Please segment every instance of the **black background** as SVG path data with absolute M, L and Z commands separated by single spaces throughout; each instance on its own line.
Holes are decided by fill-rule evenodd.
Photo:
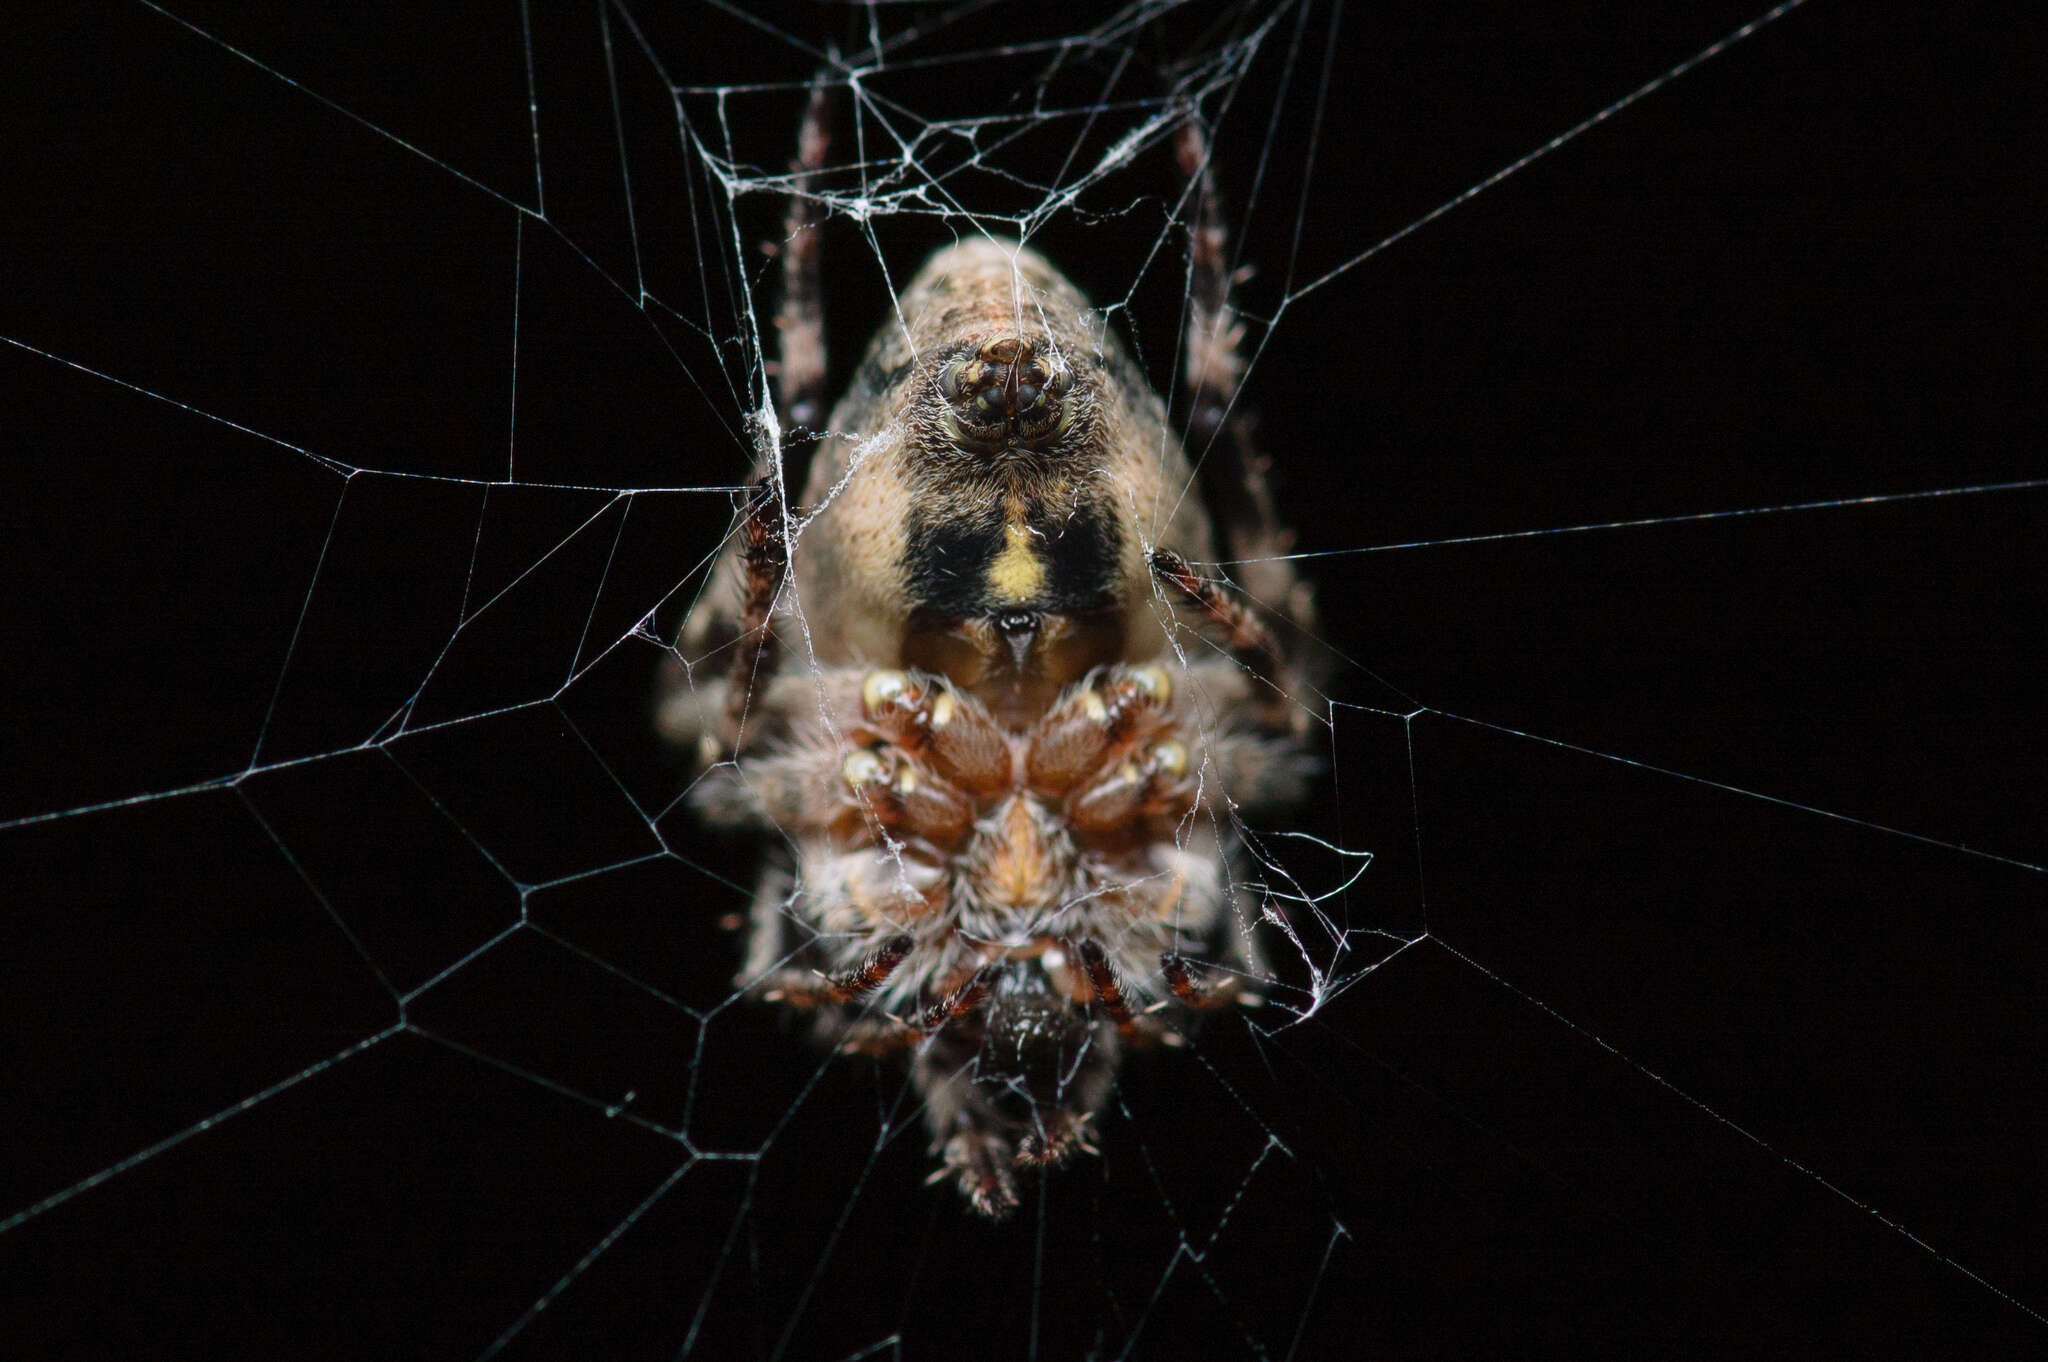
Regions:
M 912 1098 L 892 1075 L 813 1056 L 772 1013 L 727 996 L 752 850 L 711 841 L 670 805 L 683 780 L 649 738 L 655 635 L 673 626 L 732 511 L 723 492 L 748 464 L 742 278 L 762 289 L 778 203 L 744 197 L 736 223 L 688 139 L 778 169 L 820 52 L 862 47 L 866 10 L 633 8 L 478 6 L 401 16 L 194 3 L 53 9 L 1 56 L 7 719 L 0 1269 L 10 1356 L 479 1356 L 797 1357 L 2022 1355 L 2043 1349 L 2042 827 L 2037 672 L 2044 502 L 2042 453 L 2040 34 L 1968 5 L 1888 18 L 1816 0 L 1324 286 L 1303 287 L 1755 16 L 1741 5 L 1285 10 L 1249 70 L 1208 97 L 1260 346 L 1248 391 L 1322 597 L 1337 716 L 1318 805 L 1293 826 L 1376 858 L 1305 939 L 1339 986 L 1212 1029 L 1193 1052 L 1128 1067 L 1102 1151 L 992 1228 L 930 1188 Z M 1054 121 L 943 177 L 944 207 L 1026 212 L 1072 147 L 1084 165 L 1157 105 L 1178 59 L 1240 37 L 1265 11 L 1201 9 L 1054 53 L 1059 10 L 883 6 L 882 28 L 929 27 L 868 81 L 880 125 L 1078 105 L 1124 68 L 1096 125 Z M 1155 144 L 1036 231 L 1169 381 L 1182 287 L 1169 156 Z M 828 228 L 836 379 L 915 262 L 966 219 L 930 210 Z M 1579 532 L 1569 527 L 1939 490 L 1960 494 Z M 1352 863 L 1290 838 L 1269 843 L 1310 887 L 1334 886 Z M 921 164 L 955 167 L 963 142 L 937 135 Z

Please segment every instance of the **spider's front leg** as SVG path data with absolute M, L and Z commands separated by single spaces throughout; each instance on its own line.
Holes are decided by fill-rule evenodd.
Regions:
M 1231 286 L 1238 273 L 1230 267 L 1221 198 L 1215 187 L 1209 143 L 1200 122 L 1190 113 L 1177 140 L 1178 164 L 1189 181 L 1194 208 L 1191 228 L 1191 298 L 1183 344 L 1188 399 L 1187 440 L 1208 503 L 1214 511 L 1226 551 L 1240 573 L 1253 600 L 1288 617 L 1305 631 L 1313 626 L 1313 597 L 1290 564 L 1293 534 L 1281 525 L 1268 480 L 1270 461 L 1254 444 L 1251 416 L 1239 406 L 1239 389 L 1245 366 L 1240 350 L 1245 328 L 1232 301 Z M 1292 691 L 1301 677 L 1258 612 L 1221 583 L 1198 574 L 1178 551 L 1163 545 L 1149 555 L 1153 577 L 1176 598 L 1200 609 L 1205 624 L 1220 634 L 1231 656 L 1251 673 L 1255 683 L 1252 704 L 1262 727 L 1272 731 L 1298 730 L 1303 716 L 1293 708 Z
M 1192 1011 L 1204 1012 L 1223 1008 L 1236 1001 L 1254 1007 L 1260 1000 L 1258 996 L 1243 989 L 1240 979 L 1227 975 L 1210 983 L 1196 975 L 1194 966 L 1185 958 L 1169 952 L 1161 957 L 1161 974 L 1176 1000 Z
M 779 417 L 784 424 L 782 453 L 787 454 L 794 442 L 814 438 L 823 422 L 826 368 L 816 182 L 829 148 L 827 87 L 815 82 L 799 130 L 798 145 L 785 212 L 785 240 L 780 249 L 782 264 L 782 295 L 776 319 L 778 354 L 775 364 Z
M 748 741 L 747 716 L 774 678 L 782 656 L 773 616 L 789 574 L 789 485 L 801 480 L 801 454 L 822 426 L 826 369 L 816 181 L 829 147 L 826 89 L 822 82 L 814 85 L 800 129 L 785 211 L 785 239 L 775 248 L 781 259 L 781 296 L 775 320 L 776 356 L 766 363 L 775 377 L 777 444 L 760 459 L 740 521 L 737 547 L 741 603 L 737 620 L 716 618 L 722 611 L 708 613 L 705 623 L 736 628 L 733 657 L 727 667 L 719 731 L 702 733 L 697 743 L 705 765 L 738 752 Z M 690 643 L 706 641 L 693 620 Z
M 787 578 L 789 564 L 785 504 L 772 478 L 761 478 L 751 488 L 741 529 L 740 551 L 743 567 L 744 595 L 739 636 L 727 671 L 724 716 L 731 746 L 736 752 L 742 742 L 751 699 L 774 676 L 780 657 L 779 642 L 772 618 L 775 603 Z M 710 734 L 704 735 L 706 763 L 719 756 Z
M 1152 552 L 1149 565 L 1156 580 L 1202 611 L 1205 621 L 1220 632 L 1232 657 L 1254 674 L 1261 693 L 1253 700 L 1263 708 L 1283 706 L 1287 699 L 1283 662 L 1277 641 L 1257 614 L 1223 585 L 1198 575 L 1182 555 L 1163 547 Z
M 857 1002 L 883 985 L 915 948 L 914 937 L 900 932 L 871 951 L 857 966 L 836 976 L 819 971 L 779 970 L 761 979 L 754 987 L 763 1001 L 780 1002 L 800 1009 Z
M 1201 123 L 1191 114 L 1182 126 L 1175 149 L 1194 200 L 1191 240 L 1191 298 L 1183 345 L 1183 370 L 1189 393 L 1186 436 L 1206 500 L 1215 513 L 1225 548 L 1251 596 L 1308 631 L 1314 625 L 1313 596 L 1288 559 L 1295 539 L 1279 518 L 1268 478 L 1272 460 L 1256 446 L 1253 416 L 1238 402 L 1245 363 L 1240 352 L 1246 329 L 1232 298 L 1232 284 L 1249 272 L 1231 268 L 1222 197 L 1216 186 L 1210 145 Z

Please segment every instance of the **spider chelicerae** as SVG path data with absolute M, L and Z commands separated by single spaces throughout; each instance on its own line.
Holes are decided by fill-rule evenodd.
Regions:
M 1191 211 L 1191 289 L 1184 341 L 1185 442 L 1156 393 L 1080 291 L 1038 253 L 1013 241 L 974 236 L 935 254 L 911 280 L 838 404 L 825 416 L 818 182 L 828 149 L 827 97 L 813 90 L 792 172 L 781 261 L 776 421 L 725 565 L 687 620 L 666 677 L 659 728 L 706 765 L 691 800 L 705 818 L 780 835 L 755 899 L 741 985 L 758 998 L 810 1013 L 821 1042 L 907 1060 L 942 1167 L 975 1211 L 999 1218 L 1016 1207 L 1018 1168 L 1061 1164 L 1086 1150 L 1126 1049 L 1179 1039 L 1196 1014 L 1258 999 L 1247 984 L 1268 975 L 1252 927 L 1271 912 L 1233 878 L 1238 814 L 1298 800 L 1306 773 L 1301 664 L 1277 643 L 1269 612 L 1306 631 L 1313 615 L 1238 397 L 1241 334 L 1205 133 L 1191 111 L 1175 141 Z M 1222 557 L 1237 564 L 1240 592 L 1194 568 Z M 800 513 L 783 494 L 807 457 Z

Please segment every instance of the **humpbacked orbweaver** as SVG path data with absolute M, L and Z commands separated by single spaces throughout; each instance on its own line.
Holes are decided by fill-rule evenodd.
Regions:
M 828 420 L 822 411 L 824 361 L 816 186 L 827 149 L 825 99 L 817 90 L 802 125 L 781 252 L 777 418 L 732 554 L 685 624 L 669 667 L 659 724 L 668 739 L 697 749 L 708 770 L 691 798 L 703 817 L 780 833 L 785 850 L 757 891 L 741 984 L 759 998 L 811 1013 L 819 1039 L 854 1051 L 907 1056 L 941 1168 L 978 1213 L 1001 1218 L 1017 1205 L 1017 1168 L 1059 1164 L 1086 1149 L 1127 1047 L 1177 1038 L 1189 1015 L 1251 997 L 1241 982 L 1265 974 L 1251 929 L 1259 914 L 1232 877 L 1237 812 L 1298 800 L 1304 778 L 1302 677 L 1256 608 L 1190 566 L 1228 554 L 1251 598 L 1306 629 L 1313 615 L 1237 400 L 1240 334 L 1204 135 L 1191 115 L 1175 144 L 1193 202 L 1191 304 L 1186 322 L 1187 444 L 1137 367 L 1079 290 L 1040 255 L 1013 241 L 974 237 L 939 252 L 915 275 Z M 801 515 L 782 492 L 808 451 Z M 803 666 L 779 665 L 801 643 Z

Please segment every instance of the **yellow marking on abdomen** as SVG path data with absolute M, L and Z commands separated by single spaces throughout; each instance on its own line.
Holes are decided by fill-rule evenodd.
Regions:
M 1021 602 L 1038 595 L 1044 585 L 1047 569 L 1034 547 L 1034 535 L 1019 519 L 1005 525 L 1005 546 L 989 566 L 987 574 L 988 586 L 997 597 L 1012 602 Z

